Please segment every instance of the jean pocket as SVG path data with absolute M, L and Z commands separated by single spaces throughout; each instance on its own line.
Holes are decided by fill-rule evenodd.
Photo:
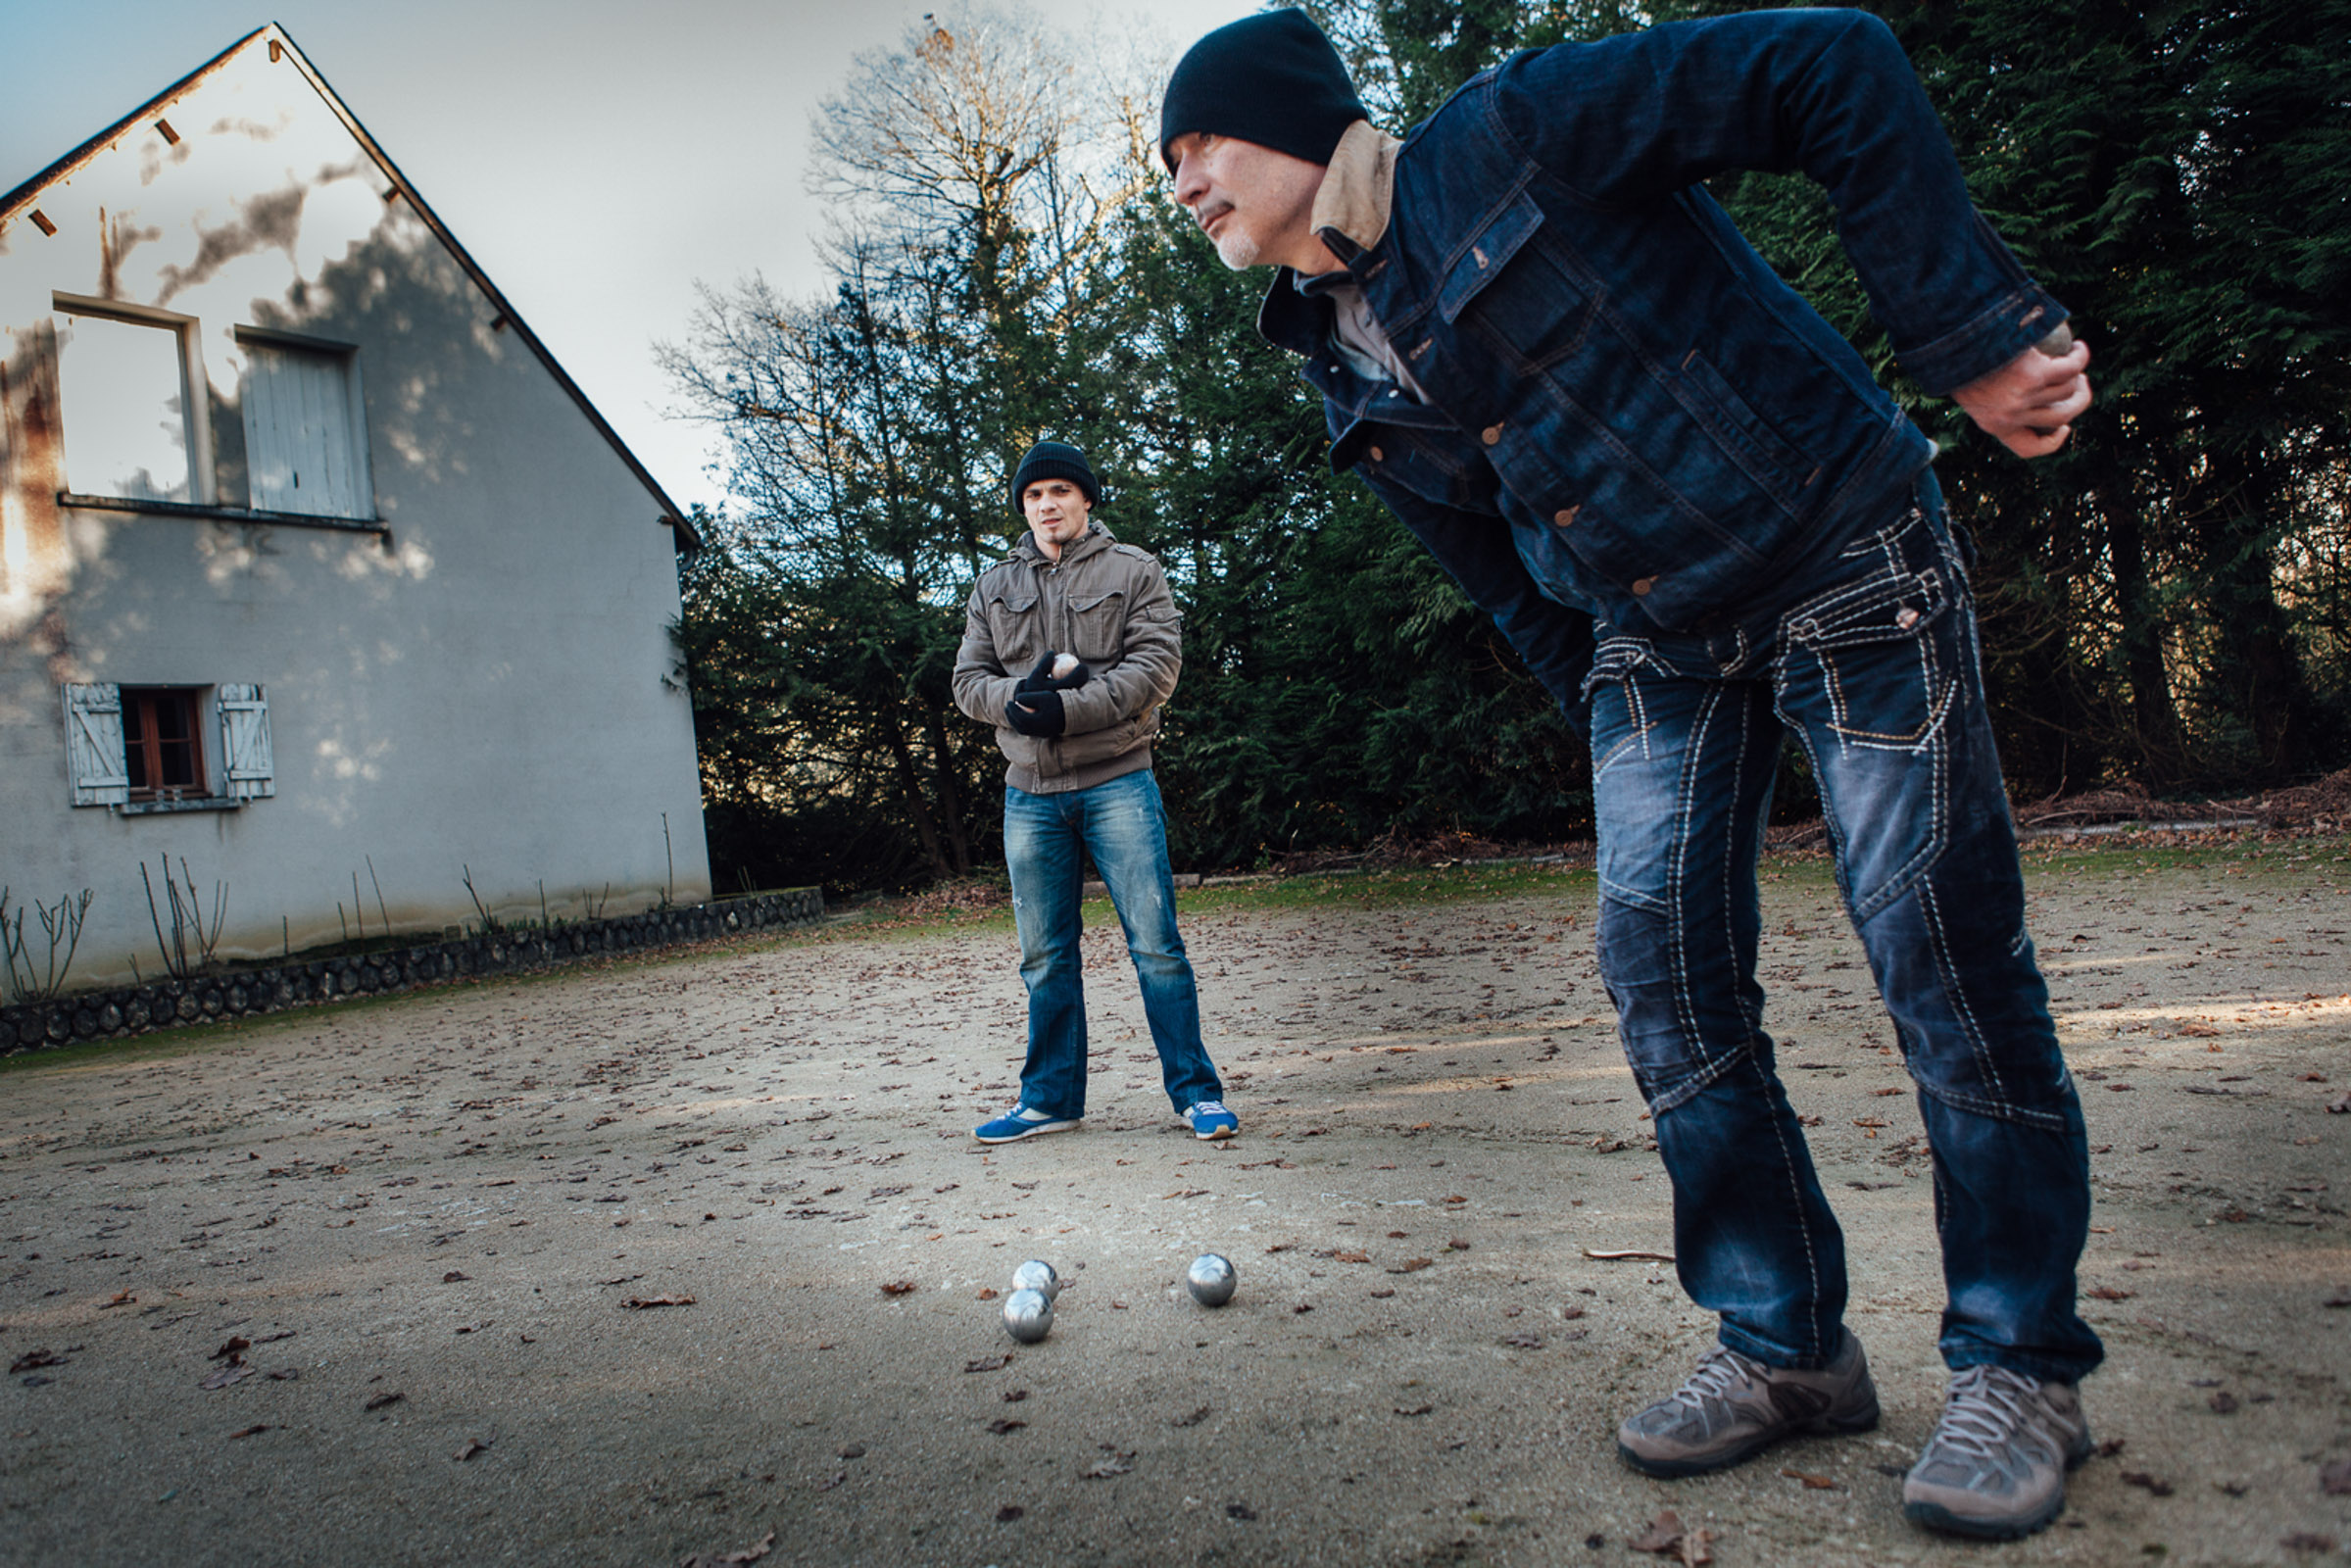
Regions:
M 1865 748 L 1914 752 L 1926 748 L 1939 732 L 1957 694 L 1956 654 L 1949 636 L 1962 605 L 1946 565 L 1911 570 L 1892 570 L 1841 585 L 1789 611 L 1783 620 L 1783 648 L 1778 692 L 1783 714 L 1794 720 L 1817 704 L 1827 728 L 1844 743 Z
M 1591 666 L 1582 683 L 1580 694 L 1589 715 L 1594 780 L 1624 759 L 1642 749 L 1652 726 L 1636 673 L 1656 661 L 1652 647 L 1647 639 L 1610 635 L 1597 642 Z

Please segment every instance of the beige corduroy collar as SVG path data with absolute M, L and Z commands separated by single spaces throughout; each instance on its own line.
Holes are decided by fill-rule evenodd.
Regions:
M 1349 125 L 1333 153 L 1310 212 L 1310 229 L 1317 235 L 1335 231 L 1362 252 L 1377 246 L 1390 224 L 1396 158 L 1402 143 L 1362 120 Z

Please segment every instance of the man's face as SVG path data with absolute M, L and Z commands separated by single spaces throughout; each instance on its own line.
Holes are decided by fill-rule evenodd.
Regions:
M 1312 237 L 1308 219 L 1326 168 L 1246 140 L 1201 132 L 1187 132 L 1173 139 L 1165 149 L 1174 162 L 1174 198 L 1191 212 L 1228 268 L 1236 270 L 1287 261 Z
M 1062 547 L 1080 537 L 1086 531 L 1091 506 L 1084 492 L 1070 479 L 1053 477 L 1034 481 L 1022 489 L 1022 507 L 1036 544 L 1049 559 L 1057 560 Z

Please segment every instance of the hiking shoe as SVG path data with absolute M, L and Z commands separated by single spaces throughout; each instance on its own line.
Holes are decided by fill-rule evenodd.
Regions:
M 1660 1478 L 1676 1478 L 1715 1471 L 1742 1461 L 1781 1438 L 1809 1433 L 1850 1434 L 1876 1427 L 1880 1407 L 1859 1340 L 1849 1333 L 1830 1367 L 1809 1371 L 1775 1368 L 1723 1346 L 1709 1350 L 1681 1389 L 1626 1418 L 1618 1430 L 1619 1454 L 1638 1471 Z
M 1914 1522 L 1935 1531 L 1995 1540 L 2019 1539 L 2044 1528 L 2063 1510 L 2066 1473 L 2089 1457 L 2093 1447 L 2075 1385 L 2041 1380 L 1996 1366 L 1980 1364 L 1953 1375 L 1943 1415 L 1903 1485 L 1904 1512 Z
M 985 1123 L 974 1130 L 974 1138 L 985 1144 L 1006 1143 L 1044 1134 L 1079 1128 L 1083 1118 L 1059 1118 L 1021 1104 L 1016 1104 L 1004 1114 Z
M 1219 1101 L 1210 1100 L 1196 1102 L 1184 1113 L 1197 1138 L 1203 1140 L 1217 1140 L 1231 1138 L 1238 1132 L 1238 1118 Z

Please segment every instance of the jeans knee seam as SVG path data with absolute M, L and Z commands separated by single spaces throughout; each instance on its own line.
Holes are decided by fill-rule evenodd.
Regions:
M 1932 883 L 1922 882 L 1916 889 L 1934 954 L 1937 973 L 1955 1015 L 1964 1029 L 1977 1063 L 1998 1103 L 2005 1105 L 2009 1101 L 1980 1025 L 1959 983 L 1940 913 Z

